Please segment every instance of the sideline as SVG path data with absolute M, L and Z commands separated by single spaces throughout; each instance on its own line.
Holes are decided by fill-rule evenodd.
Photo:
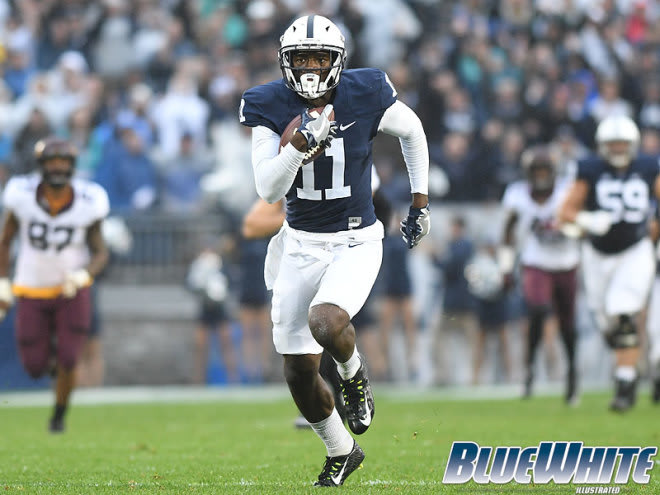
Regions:
M 284 384 L 258 386 L 226 386 L 222 387 L 204 386 L 135 386 L 77 389 L 72 398 L 72 404 L 78 406 L 91 406 L 109 404 L 182 403 L 207 402 L 271 402 L 290 399 L 289 391 Z M 440 400 L 447 401 L 484 400 L 503 400 L 520 398 L 521 385 L 494 385 L 443 387 L 432 388 L 420 386 L 376 384 L 372 387 L 376 395 L 389 400 L 424 401 Z M 9 407 L 42 407 L 52 405 L 53 398 L 51 390 L 0 392 L 0 410 Z M 558 397 L 564 392 L 561 384 L 539 384 L 535 389 L 534 397 Z M 583 387 L 590 392 L 608 389 L 605 387 Z

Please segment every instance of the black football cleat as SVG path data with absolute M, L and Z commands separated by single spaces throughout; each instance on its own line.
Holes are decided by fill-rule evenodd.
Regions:
M 617 412 L 625 412 L 631 408 L 632 408 L 636 400 L 636 390 L 637 380 L 630 381 L 616 380 L 615 396 L 610 404 L 610 410 Z
M 49 423 L 49 431 L 54 434 L 63 433 L 65 430 L 64 422 L 63 418 L 60 418 L 52 417 Z
M 334 487 L 342 485 L 347 477 L 354 471 L 360 467 L 365 455 L 363 451 L 358 444 L 354 441 L 353 448 L 349 454 L 343 456 L 327 457 L 321 473 L 319 474 L 318 479 L 313 486 Z
M 347 380 L 340 380 L 340 387 L 342 394 L 347 423 L 354 434 L 362 434 L 368 429 L 375 413 L 374 400 L 364 360 L 354 377 Z

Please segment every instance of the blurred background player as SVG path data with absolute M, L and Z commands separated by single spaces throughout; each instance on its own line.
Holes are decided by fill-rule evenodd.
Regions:
M 454 216 L 450 223 L 450 237 L 446 250 L 434 254 L 434 261 L 442 273 L 442 286 L 443 290 L 442 311 L 433 339 L 433 357 L 435 368 L 435 384 L 449 384 L 460 380 L 457 374 L 461 368 L 461 361 L 468 362 L 467 351 L 475 344 L 478 323 L 475 314 L 475 300 L 469 288 L 465 273 L 465 269 L 475 253 L 474 243 L 468 236 L 465 218 L 461 216 Z
M 239 112 L 240 122 L 252 128 L 252 160 L 257 193 L 271 204 L 286 197 L 286 219 L 284 227 L 270 242 L 266 264 L 266 286 L 273 289 L 272 311 L 275 348 L 284 357 L 285 377 L 295 403 L 325 445 L 327 452 L 326 462 L 315 484 L 321 486 L 339 486 L 364 460 L 364 452 L 346 429 L 335 409 L 332 392 L 318 372 L 322 351 L 326 348 L 336 362 L 349 426 L 354 434 L 362 434 L 370 427 L 374 413 L 374 402 L 365 364 L 357 351 L 354 328 L 350 320 L 362 307 L 373 287 L 382 259 L 383 224 L 376 219 L 371 195 L 372 141 L 378 130 L 399 137 L 410 179 L 412 197 L 410 210 L 401 227 L 405 241 L 411 249 L 428 233 L 430 222 L 428 207 L 428 149 L 421 121 L 408 106 L 396 99 L 397 93 L 384 72 L 376 69 L 344 70 L 346 56 L 344 36 L 336 25 L 323 16 L 309 15 L 295 20 L 282 36 L 279 58 L 283 79 L 251 88 L 244 93 Z M 301 116 L 301 124 L 289 143 L 281 148 L 281 134 L 296 116 Z M 303 167 L 304 155 L 319 146 L 324 149 L 323 155 Z M 318 117 L 311 116 L 307 109 L 324 107 Z
M 506 189 L 502 202 L 506 212 L 504 243 L 499 252 L 503 269 L 509 274 L 514 268 L 516 233 L 521 233 L 523 237 L 519 241 L 523 291 L 528 319 L 526 373 L 523 396 L 528 398 L 532 392 L 536 350 L 542 338 L 545 323 L 553 312 L 557 316 L 561 336 L 565 347 L 568 367 L 566 377 L 565 399 L 569 404 L 577 400 L 576 389 L 575 350 L 576 346 L 575 317 L 575 302 L 577 286 L 577 268 L 579 261 L 579 247 L 576 239 L 567 237 L 562 233 L 556 220 L 556 212 L 570 185 L 569 179 L 557 179 L 556 174 L 556 160 L 548 147 L 539 145 L 525 151 L 520 159 L 527 178 L 510 184 Z
M 233 343 L 231 322 L 232 318 L 231 305 L 229 299 L 229 281 L 223 270 L 223 261 L 219 251 L 208 244 L 197 256 L 190 265 L 185 284 L 198 296 L 199 304 L 199 311 L 197 327 L 195 331 L 195 365 L 193 379 L 195 384 L 202 384 L 206 383 L 210 333 L 215 332 L 218 340 L 219 351 L 226 373 L 227 383 L 239 383 L 238 361 Z
M 18 347 L 23 367 L 35 379 L 52 370 L 55 374 L 55 408 L 49 424 L 50 432 L 61 432 L 65 429 L 64 418 L 71 393 L 75 385 L 75 367 L 91 325 L 91 298 L 89 286 L 106 265 L 109 256 L 102 235 L 102 223 L 109 210 L 108 196 L 99 185 L 82 179 L 72 179 L 77 151 L 70 142 L 56 138 L 48 138 L 35 144 L 35 157 L 41 173 L 11 178 L 5 189 L 3 199 L 6 211 L 0 242 L 0 305 L 4 315 L 12 300 L 12 293 L 17 296 L 16 326 Z M 9 280 L 10 250 L 14 237 L 18 234 L 20 242 L 12 286 Z
M 501 381 L 508 382 L 511 378 L 512 372 L 508 330 L 508 324 L 510 320 L 510 304 L 509 291 L 512 285 L 512 281 L 506 277 L 507 266 L 503 267 L 498 259 L 497 242 L 492 238 L 486 238 L 479 247 L 465 269 L 465 275 L 468 282 L 468 287 L 475 300 L 475 306 L 478 324 L 473 349 L 473 365 L 472 384 L 477 386 L 481 381 L 481 372 L 490 335 L 495 335 L 497 339 L 497 350 L 494 375 L 496 383 Z
M 393 332 L 399 323 L 402 327 L 404 350 L 402 356 L 405 361 L 396 363 L 399 373 L 392 373 L 392 377 L 401 375 L 405 381 L 413 380 L 418 376 L 417 341 L 418 326 L 413 308 L 412 297 L 412 287 L 408 263 L 409 249 L 400 241 L 399 224 L 397 219 L 385 224 L 387 229 L 383 244 L 383 262 L 380 273 L 381 302 L 379 323 L 382 342 L 382 354 L 390 363 L 395 364 L 390 360 Z
M 272 381 L 280 376 L 279 368 L 275 371 L 271 338 L 271 331 L 269 295 L 263 281 L 264 266 L 268 240 L 262 237 L 244 237 L 238 241 L 238 254 L 240 269 L 239 310 L 238 314 L 242 333 L 241 344 L 242 366 L 248 382 L 253 383 L 259 383 L 264 381 Z
M 616 364 L 615 375 L 615 395 L 610 405 L 611 410 L 624 412 L 635 404 L 638 375 L 637 367 L 640 355 L 640 337 L 636 318 L 646 304 L 652 284 L 655 262 L 652 242 L 649 237 L 648 224 L 651 211 L 651 199 L 660 197 L 660 183 L 657 159 L 638 155 L 640 136 L 637 126 L 630 118 L 623 116 L 611 116 L 603 120 L 598 126 L 595 137 L 599 155 L 578 162 L 576 178 L 559 210 L 559 221 L 569 224 L 563 228 L 567 232 L 581 230 L 589 237 L 582 247 L 582 264 L 587 302 L 607 343 L 614 351 Z
M 95 281 L 91 288 L 92 317 L 91 327 L 76 367 L 76 387 L 98 387 L 103 385 L 105 374 L 105 360 L 103 352 L 103 324 L 100 306 L 99 289 L 100 282 L 115 256 L 123 256 L 129 253 L 132 247 L 132 235 L 128 227 L 122 218 L 115 216 L 109 216 L 104 221 L 102 227 L 102 234 L 110 256 L 108 264 L 104 270 L 95 277 Z

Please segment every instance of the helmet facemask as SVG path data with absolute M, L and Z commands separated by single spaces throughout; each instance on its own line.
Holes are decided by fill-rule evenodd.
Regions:
M 532 165 L 529 171 L 529 180 L 533 193 L 541 195 L 550 194 L 554 188 L 555 176 L 554 168 L 549 164 L 540 164 L 538 165 Z
M 74 172 L 74 165 L 73 160 L 69 157 L 51 157 L 41 163 L 41 170 L 43 181 L 51 187 L 56 188 L 61 188 L 69 184 Z M 54 170 L 47 165 L 52 162 L 64 160 L 68 162 L 68 169 L 64 170 L 58 167 Z
M 633 142 L 620 140 L 616 140 L 599 143 L 599 153 L 613 166 L 617 168 L 624 168 L 628 166 L 636 153 L 636 147 Z
M 66 186 L 70 181 L 74 173 L 77 151 L 75 147 L 69 142 L 65 140 L 57 138 L 47 138 L 36 143 L 34 151 L 35 158 L 38 164 L 44 182 L 54 188 L 60 188 Z M 65 163 L 66 167 L 59 165 Z M 51 164 L 56 165 L 48 167 Z
M 337 26 L 328 19 L 322 16 L 315 15 L 302 17 L 293 22 L 280 39 L 281 45 L 278 55 L 280 66 L 286 85 L 292 90 L 305 99 L 311 100 L 319 98 L 337 86 L 346 61 L 346 52 L 344 46 L 344 38 Z M 330 66 L 321 68 L 311 67 L 294 67 L 294 57 L 301 52 L 309 53 L 324 52 L 328 53 L 330 58 Z
M 525 173 L 533 195 L 538 196 L 546 196 L 552 193 L 555 184 L 556 172 L 556 159 L 550 149 L 544 146 L 539 145 L 525 151 L 521 156 L 521 165 Z
M 302 49 L 294 47 L 280 49 L 279 54 L 281 69 L 285 80 L 288 87 L 304 98 L 309 99 L 315 99 L 320 97 L 338 85 L 341 72 L 343 69 L 345 57 L 343 49 L 338 49 L 325 46 L 321 46 L 318 48 L 308 48 Z M 300 52 L 327 52 L 331 60 L 331 65 L 326 68 L 295 67 L 293 61 L 294 57 Z

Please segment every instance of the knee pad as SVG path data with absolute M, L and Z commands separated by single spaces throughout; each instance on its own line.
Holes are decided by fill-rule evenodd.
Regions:
M 636 325 L 631 315 L 619 315 L 618 321 L 612 329 L 605 334 L 605 339 L 610 348 L 615 349 L 622 349 L 638 347 L 640 343 Z

